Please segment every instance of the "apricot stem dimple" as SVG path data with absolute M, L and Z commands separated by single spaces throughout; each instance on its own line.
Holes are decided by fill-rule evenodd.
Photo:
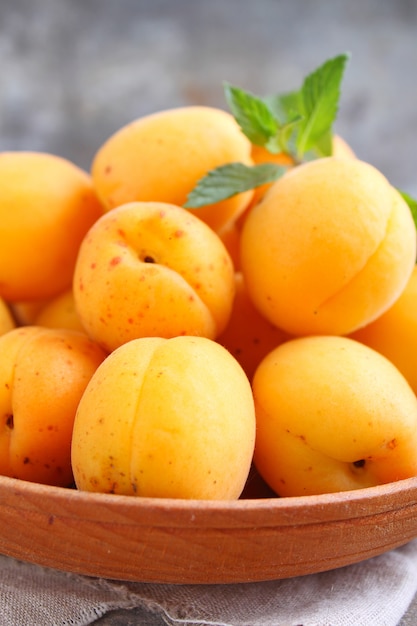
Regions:
M 13 414 L 11 414 L 7 416 L 6 421 L 6 426 L 12 430 L 14 427 L 14 418 Z
M 148 255 L 147 254 L 144 258 L 144 262 L 147 263 L 154 263 L 156 262 L 154 258 L 152 256 Z
M 357 468 L 361 468 L 364 467 L 365 463 L 365 459 L 361 459 L 354 462 L 353 461 L 353 465 Z

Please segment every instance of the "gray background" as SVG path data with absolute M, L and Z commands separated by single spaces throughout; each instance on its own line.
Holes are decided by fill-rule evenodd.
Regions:
M 347 50 L 352 56 L 344 79 L 340 111 L 335 129 L 351 144 L 359 157 L 374 164 L 397 186 L 417 196 L 417 1 L 410 0 L 0 0 L 0 150 L 43 150 L 64 156 L 88 170 L 95 152 L 106 138 L 123 125 L 140 116 L 154 111 L 189 104 L 205 104 L 224 107 L 222 81 L 227 80 L 260 95 L 298 88 L 304 76 L 330 57 Z M 120 610 L 98 621 L 103 624 L 163 624 L 161 619 L 137 610 L 128 613 Z M 404 626 L 417 624 L 417 606 L 416 602 L 402 622 Z
M 412 0 L 130 0 L 0 0 L 0 149 L 38 149 L 60 154 L 89 170 L 93 155 L 103 141 L 118 128 L 137 117 L 161 109 L 196 103 L 225 107 L 221 82 L 225 79 L 260 95 L 299 87 L 304 76 L 328 58 L 346 50 L 353 54 L 344 78 L 341 105 L 336 130 L 346 138 L 361 158 L 374 164 L 397 186 L 416 194 L 417 128 L 417 2 Z

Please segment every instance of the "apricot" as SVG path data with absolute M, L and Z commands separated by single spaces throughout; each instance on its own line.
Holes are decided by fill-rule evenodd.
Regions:
M 77 406 L 88 381 L 107 354 L 83 334 L 78 332 L 49 329 L 33 326 L 15 328 L 0 337 L 0 412 L 1 418 L 0 441 L 0 474 L 34 482 L 65 487 L 72 485 L 71 450 L 72 429 Z
M 53 298 L 43 305 L 39 312 L 34 316 L 34 324 L 40 326 L 51 328 L 61 328 L 83 332 L 85 331 L 78 314 L 75 305 L 73 290 L 71 288 L 66 290 L 61 294 Z
M 15 328 L 16 324 L 11 311 L 9 307 L 5 301 L 0 298 L 0 336 L 11 330 Z
M 371 323 L 350 335 L 350 337 L 365 344 L 379 352 L 389 359 L 402 373 L 417 395 L 417 266 L 415 266 L 406 287 L 395 303 L 383 314 Z
M 244 223 L 241 236 L 241 266 L 249 295 L 257 309 L 275 325 L 294 335 L 327 334 L 346 335 L 374 320 L 392 305 L 404 289 L 413 269 L 416 256 L 416 232 L 410 209 L 399 193 L 375 167 L 357 159 L 328 157 L 306 163 L 290 170 L 274 183 L 262 200 L 251 210 Z
M 186 106 L 154 113 L 140 118 L 126 125 L 106 140 L 94 156 L 91 171 L 95 187 L 100 198 L 107 210 L 132 201 L 159 201 L 181 206 L 185 204 L 188 195 L 202 177 L 216 167 L 234 162 L 252 165 L 250 141 L 245 137 L 231 114 L 217 108 L 201 106 Z M 188 209 L 216 231 L 245 210 L 254 193 L 250 189 L 231 198 L 196 209 Z
M 72 277 L 79 245 L 86 232 L 103 211 L 94 191 L 90 176 L 70 161 L 51 154 L 32 152 L 2 152 L 0 158 L 0 296 L 9 301 L 34 300 L 52 297 L 71 285 Z
M 74 425 L 72 444 L 72 462 L 76 486 L 81 490 L 149 497 L 200 499 L 237 499 L 242 492 L 251 466 L 255 436 L 255 418 L 253 398 L 249 382 L 241 367 L 226 349 L 210 339 L 186 336 L 167 339 L 152 337 L 133 340 L 112 352 L 95 372 L 79 404 Z
M 282 344 L 267 355 L 257 368 L 253 381 L 257 428 L 254 462 L 259 473 L 275 492 L 283 496 L 308 495 L 357 489 L 395 481 L 417 475 L 417 398 L 404 377 L 390 361 L 374 350 L 350 338 L 335 336 L 314 336 L 294 339 Z
M 256 368 L 264 357 L 273 349 L 289 338 L 288 334 L 272 324 L 257 311 L 248 295 L 241 272 L 235 272 L 235 279 L 236 293 L 230 318 L 226 328 L 217 339 L 218 343 L 227 348 L 240 364 L 251 381 Z
M 211 338 L 217 337 L 226 325 L 231 313 L 235 289 L 233 264 L 225 247 L 218 236 L 210 227 L 183 208 L 164 203 L 134 202 L 116 208 L 102 216 L 93 226 L 81 245 L 74 275 L 74 296 L 76 309 L 87 334 L 109 351 L 132 339 L 149 336 L 172 337 L 178 335 L 199 335 Z

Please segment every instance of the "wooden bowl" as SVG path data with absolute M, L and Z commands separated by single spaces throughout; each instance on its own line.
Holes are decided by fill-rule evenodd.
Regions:
M 172 583 L 223 583 L 248 582 L 286 578 L 329 570 L 364 560 L 404 544 L 417 536 L 417 477 L 367 489 L 326 495 L 285 498 L 245 498 L 234 502 L 170 500 L 88 493 L 0 477 L 0 552 L 18 559 L 69 572 L 121 580 Z

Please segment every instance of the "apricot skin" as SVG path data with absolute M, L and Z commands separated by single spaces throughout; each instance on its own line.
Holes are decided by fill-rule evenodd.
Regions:
M 350 335 L 350 337 L 359 341 L 379 352 L 389 359 L 403 374 L 417 395 L 417 266 L 415 266 L 406 287 L 396 302 L 383 314 L 373 322 Z
M 133 340 L 112 352 L 92 377 L 79 405 L 74 425 L 72 445 L 72 461 L 76 485 L 81 490 L 149 497 L 200 499 L 236 499 L 241 494 L 251 466 L 255 435 L 255 418 L 252 393 L 248 379 L 236 361 L 225 349 L 209 339 L 198 337 L 179 337 L 167 339 L 153 337 Z
M 81 245 L 74 276 L 74 295 L 76 310 L 87 333 L 109 351 L 135 338 L 148 336 L 171 337 L 178 335 L 196 335 L 214 338 L 221 333 L 230 316 L 234 294 L 234 281 L 233 264 L 220 238 L 203 222 L 180 207 L 164 203 L 138 202 L 120 206 L 102 216 L 91 229 Z
M 93 188 L 90 176 L 71 162 L 51 154 L 31 152 L 2 152 L 0 158 L 0 296 L 11 302 L 49 298 L 61 292 L 70 286 L 79 245 L 87 230 L 103 212 Z
M 273 184 L 261 202 L 251 210 L 244 223 L 240 242 L 242 270 L 251 299 L 262 314 L 279 327 L 294 335 L 327 334 L 348 334 L 374 320 L 392 305 L 405 287 L 414 266 L 416 255 L 416 239 L 414 223 L 408 206 L 399 194 L 376 168 L 357 159 L 329 157 L 303 164 L 291 170 Z
M 66 487 L 71 485 L 73 480 L 70 456 L 72 429 L 78 403 L 90 378 L 106 354 L 83 333 L 49 329 L 33 326 L 27 326 L 13 330 L 0 337 L 0 414 L 1 418 L 0 441 L 0 474 L 39 483 Z
M 202 177 L 214 168 L 233 162 L 240 162 L 251 166 L 251 144 L 241 131 L 231 114 L 216 108 L 200 106 L 190 106 L 158 112 L 138 119 L 120 129 L 99 148 L 93 160 L 91 171 L 95 187 L 100 198 L 107 210 L 132 201 L 158 201 L 183 206 L 188 195 Z M 216 231 L 243 212 L 254 194 L 251 190 L 222 201 L 190 211 Z
M 82 332 L 86 332 L 85 331 L 75 307 L 74 297 L 72 288 L 66 290 L 61 294 L 53 298 L 44 304 L 34 317 L 33 325 L 42 326 L 49 328 L 60 328 Z
M 283 496 L 307 495 L 356 489 L 399 480 L 417 475 L 417 398 L 401 373 L 389 360 L 361 343 L 345 337 L 329 336 L 316 336 L 290 340 L 272 351 L 260 364 L 252 380 L 257 422 L 257 435 L 254 460 L 260 474 L 276 493 Z

